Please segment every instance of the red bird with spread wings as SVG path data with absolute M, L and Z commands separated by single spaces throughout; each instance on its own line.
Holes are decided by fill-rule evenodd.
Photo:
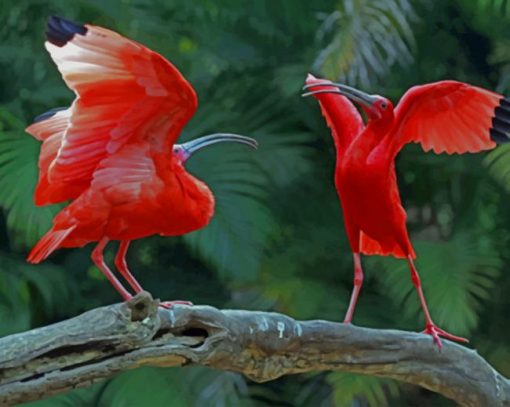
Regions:
M 395 158 L 403 146 L 410 142 L 420 143 L 425 151 L 432 150 L 436 153 L 471 153 L 494 148 L 497 144 L 510 141 L 510 100 L 496 93 L 474 86 L 450 80 L 416 86 L 408 90 L 395 108 L 388 98 L 377 95 L 370 95 L 348 86 L 316 78 L 309 74 L 305 88 L 310 91 L 303 96 L 313 95 L 318 99 L 325 119 L 332 132 L 337 156 L 335 175 L 335 184 L 342 206 L 346 231 L 354 259 L 354 286 L 349 306 L 344 322 L 351 323 L 363 279 L 360 255 L 391 255 L 398 258 L 405 258 L 409 265 L 413 284 L 416 288 L 426 320 L 425 333 L 430 334 L 437 345 L 441 348 L 440 336 L 451 340 L 464 342 L 468 340 L 448 333 L 435 325 L 428 310 L 418 273 L 413 262 L 416 256 L 409 239 L 406 227 L 406 213 L 401 203 L 395 172 Z M 368 117 L 366 125 L 350 100 L 359 104 Z
M 91 25 L 82 25 L 57 17 L 50 17 L 47 24 L 45 45 L 67 84 L 77 95 L 71 107 L 52 110 L 37 117 L 26 131 L 42 142 L 39 160 L 39 179 L 35 193 L 35 204 L 43 205 L 72 200 L 54 219 L 53 226 L 34 247 L 27 260 L 32 263 L 39 263 L 57 249 L 63 247 L 80 247 L 90 242 L 98 242 L 92 253 L 92 259 L 125 300 L 132 296 L 103 261 L 103 250 L 110 240 L 119 240 L 120 245 L 115 261 L 116 267 L 135 293 L 143 290 L 127 268 L 125 257 L 131 240 L 156 234 L 168 236 L 180 235 L 205 227 L 213 216 L 214 198 L 207 185 L 187 172 L 183 164 L 196 150 L 220 142 L 236 142 L 256 147 L 256 140 L 233 134 L 221 133 L 205 136 L 183 144 L 175 144 L 181 130 L 197 109 L 197 98 L 193 88 L 173 65 L 159 54 L 110 30 Z

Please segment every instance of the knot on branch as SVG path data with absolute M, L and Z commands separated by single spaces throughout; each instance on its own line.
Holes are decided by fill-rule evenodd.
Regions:
M 147 318 L 156 319 L 158 318 L 158 301 L 153 299 L 150 293 L 142 291 L 128 301 L 122 304 L 123 306 L 128 308 L 130 312 L 130 320 L 133 322 L 143 321 Z

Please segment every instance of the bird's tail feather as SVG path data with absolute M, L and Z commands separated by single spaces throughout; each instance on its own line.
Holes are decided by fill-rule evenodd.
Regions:
M 75 229 L 76 225 L 74 225 L 66 229 L 62 229 L 56 230 L 52 229 L 45 234 L 38 242 L 31 251 L 27 259 L 28 262 L 33 264 L 38 263 L 42 261 L 48 257 L 54 250 L 56 250 L 66 237 Z
M 391 255 L 397 258 L 406 258 L 410 255 L 413 260 L 416 256 L 413 248 L 411 246 L 408 252 L 404 251 L 396 241 L 391 245 L 383 247 L 381 243 L 371 238 L 363 232 L 361 232 L 360 244 L 361 248 L 360 247 L 361 253 L 368 255 L 382 255 L 384 256 Z

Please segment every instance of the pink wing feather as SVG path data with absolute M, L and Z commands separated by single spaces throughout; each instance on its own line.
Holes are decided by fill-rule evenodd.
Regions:
M 101 161 L 114 154 L 127 143 L 147 142 L 154 152 L 167 151 L 170 156 L 172 146 L 183 127 L 197 109 L 197 99 L 194 90 L 175 67 L 160 55 L 112 31 L 91 25 L 81 26 L 60 18 L 50 17 L 45 45 L 67 84 L 77 95 L 71 107 L 63 113 L 59 112 L 51 118 L 35 123 L 27 128 L 28 132 L 40 140 L 44 140 L 39 162 L 40 176 L 35 195 L 35 204 L 42 205 L 75 198 L 89 186 Z
M 411 142 L 420 143 L 425 151 L 433 150 L 436 154 L 445 152 L 449 154 L 481 151 L 494 148 L 497 143 L 510 141 L 508 134 L 510 127 L 510 110 L 506 111 L 510 104 L 502 95 L 478 87 L 455 81 L 443 81 L 414 87 L 406 91 L 395 110 L 396 130 L 393 134 L 392 149 L 395 155 L 404 144 Z

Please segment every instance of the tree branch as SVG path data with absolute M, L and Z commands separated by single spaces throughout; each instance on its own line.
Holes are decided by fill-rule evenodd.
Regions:
M 499 374 L 473 350 L 445 341 L 443 351 L 439 351 L 428 336 L 393 330 L 377 330 L 324 321 L 296 321 L 284 315 L 275 313 L 228 310 L 223 311 L 207 306 L 178 306 L 170 310 L 161 309 L 148 293 L 142 293 L 129 302 L 95 309 L 66 321 L 0 339 L 0 405 L 10 405 L 50 396 L 81 386 L 86 386 L 112 376 L 121 371 L 142 366 L 173 366 L 200 365 L 239 372 L 258 382 L 268 381 L 287 374 L 315 371 L 339 370 L 391 378 L 418 385 L 439 393 L 465 406 L 510 406 L 510 381 Z

